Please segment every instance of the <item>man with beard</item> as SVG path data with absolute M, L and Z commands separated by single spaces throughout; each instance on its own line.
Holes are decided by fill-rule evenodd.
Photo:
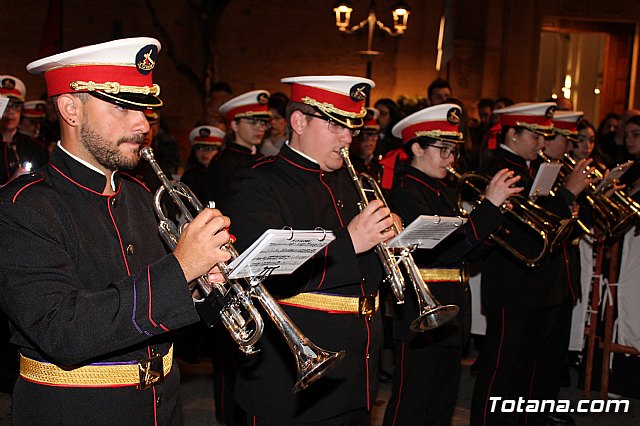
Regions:
M 229 219 L 216 210 L 206 208 L 184 230 L 172 254 L 167 254 L 157 231 L 150 193 L 142 184 L 119 170 L 132 168 L 139 162 L 139 152 L 149 125 L 142 110 L 162 107 L 158 85 L 152 83 L 152 73 L 161 44 L 153 38 L 132 38 L 83 47 L 33 62 L 26 67 L 31 73 L 44 73 L 48 91 L 61 122 L 61 140 L 51 154 L 50 163 L 39 172 L 21 176 L 0 190 L 0 260 L 0 307 L 11 321 L 12 342 L 20 348 L 20 374 L 13 393 L 13 423 L 17 425 L 55 424 L 76 425 L 99 424 L 182 424 L 179 391 L 180 376 L 174 361 L 170 331 L 198 321 L 198 315 L 188 283 L 205 275 L 215 283 L 223 278 L 213 266 L 230 258 L 220 247 L 228 242 Z

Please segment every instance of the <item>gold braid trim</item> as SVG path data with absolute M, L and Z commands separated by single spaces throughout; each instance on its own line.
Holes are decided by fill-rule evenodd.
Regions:
M 71 369 L 64 369 L 54 364 L 33 360 L 20 354 L 20 375 L 27 380 L 48 385 L 61 386 L 95 387 L 136 385 L 140 384 L 139 364 L 113 365 L 89 365 Z M 164 376 L 168 375 L 172 368 L 173 358 L 173 346 L 171 346 L 167 354 L 162 357 Z
M 273 112 L 269 111 L 248 111 L 246 112 L 240 113 L 235 115 L 235 118 L 246 118 L 256 116 L 267 116 L 271 117 Z
M 448 131 L 434 130 L 427 131 L 415 131 L 415 137 L 428 137 L 437 138 L 448 137 L 452 137 L 456 139 L 462 140 L 463 135 L 459 132 Z
M 319 102 L 314 99 L 308 97 L 304 97 L 300 100 L 306 104 L 317 108 L 321 111 L 327 114 L 332 113 L 341 115 L 346 117 L 353 118 L 363 118 L 367 112 L 366 108 L 363 107 L 359 113 L 350 112 L 348 111 L 342 110 L 329 103 L 323 103 Z
M 469 277 L 466 269 L 434 269 L 420 268 L 419 270 L 423 280 L 426 282 L 454 282 L 461 283 L 469 281 Z
M 522 122 L 516 122 L 516 126 L 523 127 L 529 130 L 546 135 L 551 135 L 555 132 L 553 126 L 545 126 L 537 124 L 533 124 Z
M 70 83 L 70 88 L 75 91 L 97 91 L 97 90 L 112 94 L 125 93 L 129 93 L 158 96 L 160 93 L 160 86 L 154 83 L 151 87 L 147 86 L 130 86 L 122 85 L 117 82 L 112 82 L 98 83 L 91 81 L 86 82 L 82 81 L 74 81 Z
M 285 298 L 277 298 L 279 303 L 295 305 L 302 307 L 327 311 L 332 311 L 360 313 L 360 297 L 356 296 L 345 296 L 317 293 L 301 293 L 299 294 Z M 379 295 L 375 295 L 375 311 L 379 310 Z

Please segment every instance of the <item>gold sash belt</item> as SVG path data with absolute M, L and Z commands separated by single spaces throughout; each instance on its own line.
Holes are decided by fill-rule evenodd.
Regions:
M 114 365 L 104 365 L 94 364 L 67 370 L 53 364 L 31 359 L 20 354 L 20 374 L 24 379 L 41 384 L 53 386 L 84 387 L 113 387 L 136 386 L 141 390 L 162 382 L 164 378 L 171 371 L 173 360 L 173 347 L 172 345 L 166 355 L 162 356 L 158 355 L 134 364 Z
M 469 278 L 468 272 L 465 268 L 459 269 L 433 269 L 419 268 L 422 277 L 425 282 L 455 282 L 459 283 L 468 282 Z
M 278 302 L 282 304 L 296 306 L 305 308 L 337 313 L 356 313 L 361 315 L 370 316 L 379 310 L 379 295 L 371 296 L 347 296 L 322 293 L 301 293 L 299 294 L 285 298 L 278 298 Z

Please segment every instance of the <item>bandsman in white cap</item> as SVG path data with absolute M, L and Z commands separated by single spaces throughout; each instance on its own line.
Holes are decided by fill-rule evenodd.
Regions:
M 222 150 L 208 166 L 209 179 L 207 200 L 215 201 L 219 206 L 223 206 L 228 194 L 228 186 L 235 172 L 250 165 L 261 156 L 258 151 L 258 147 L 264 138 L 265 133 L 270 126 L 271 114 L 268 106 L 269 92 L 262 90 L 254 90 L 233 98 L 222 105 L 219 110 L 226 118 L 230 132 L 227 142 Z
M 242 251 L 268 228 L 313 229 L 318 226 L 333 232 L 337 239 L 292 275 L 267 279 L 264 284 L 278 297 L 284 310 L 311 341 L 330 351 L 346 350 L 346 357 L 324 377 L 299 393 L 291 393 L 297 374 L 285 343 L 270 324 L 265 324 L 265 332 L 261 340 L 262 351 L 240 367 L 236 382 L 235 399 L 248 414 L 248 424 L 364 424 L 375 402 L 381 326 L 377 291 L 382 279 L 381 263 L 372 248 L 392 236 L 390 212 L 379 200 L 372 201 L 361 213 L 358 207 L 359 198 L 354 184 L 343 164 L 341 150 L 346 149 L 361 129 L 366 112 L 364 102 L 375 82 L 364 78 L 347 76 L 305 76 L 281 79 L 291 86 L 290 102 L 287 107 L 287 121 L 291 131 L 290 140 L 284 144 L 276 157 L 266 157 L 239 172 L 230 186 L 232 196 L 226 207 L 234 214 L 234 224 L 230 231 L 237 237 L 237 248 Z
M 19 132 L 24 134 L 34 139 L 39 139 L 40 128 L 45 119 L 45 115 L 46 101 L 41 100 L 25 101 L 22 112 L 20 123 Z
M 0 134 L 3 142 L 0 151 L 0 185 L 20 175 L 44 166 L 48 160 L 48 153 L 43 144 L 37 141 L 35 135 L 19 131 L 22 118 L 25 112 L 31 115 L 31 104 L 27 105 L 28 109 L 24 112 L 25 104 L 26 88 L 24 84 L 19 78 L 9 75 L 0 75 L 0 97 L 8 98 L 8 103 L 0 119 Z
M 464 260 L 477 256 L 488 236 L 497 230 L 504 220 L 500 208 L 510 195 L 520 192 L 523 188 L 516 186 L 519 178 L 507 169 L 502 169 L 488 184 L 484 198 L 468 217 L 468 222 L 431 250 L 417 250 L 412 254 L 433 296 L 443 305 L 453 304 L 459 306 L 461 310 L 457 317 L 436 329 L 418 333 L 410 331 L 410 326 L 419 311 L 418 301 L 413 291 L 407 291 L 405 304 L 394 306 L 393 334 L 396 364 L 394 373 L 392 393 L 385 414 L 384 425 L 418 424 L 427 425 L 449 425 L 457 400 L 462 350 L 469 337 L 470 292 L 468 282 L 469 273 Z M 459 129 L 461 110 L 459 106 L 445 103 L 427 108 L 408 116 L 393 127 L 393 135 L 402 139 L 410 164 L 388 197 L 390 207 L 408 224 L 421 215 L 458 216 L 455 193 L 446 182 L 447 168 L 453 166 L 457 159 L 464 141 Z
M 538 266 L 531 267 L 501 248 L 494 248 L 482 262 L 482 302 L 488 322 L 472 401 L 471 424 L 496 424 L 501 422 L 530 423 L 559 420 L 552 418 L 545 419 L 543 414 L 506 413 L 499 409 L 491 410 L 491 397 L 518 400 L 519 397 L 533 399 L 557 399 L 558 384 L 566 354 L 571 316 L 571 309 L 576 293 L 567 266 L 569 260 L 562 242 L 541 260 Z M 485 175 L 492 176 L 505 167 L 514 171 L 520 178 L 519 185 L 524 187 L 523 195 L 529 195 L 536 172 L 535 168 L 538 150 L 544 148 L 545 138 L 554 138 L 553 114 L 556 107 L 553 102 L 539 103 L 521 103 L 493 111 L 500 114 L 501 131 L 499 138 L 500 144 L 493 157 L 482 170 Z M 589 162 L 583 161 L 578 163 L 564 187 L 553 196 L 537 198 L 536 204 L 563 219 L 572 218 L 570 206 L 590 181 L 587 172 Z M 505 225 L 497 235 L 506 240 L 522 254 L 534 259 L 541 250 L 541 240 L 527 227 L 512 216 L 508 216 Z
M 200 320 L 187 283 L 212 271 L 213 265 L 230 257 L 219 247 L 228 242 L 229 219 L 214 209 L 204 209 L 183 232 L 173 253 L 168 255 L 157 231 L 151 193 L 141 184 L 119 170 L 137 165 L 140 148 L 149 125 L 142 110 L 161 107 L 160 87 L 151 80 L 161 44 L 153 38 L 131 38 L 84 47 L 35 61 L 26 67 L 32 73 L 43 74 L 61 123 L 61 141 L 52 153 L 49 164 L 40 171 L 19 177 L 0 190 L 0 221 L 3 225 L 0 252 L 1 283 L 0 306 L 11 320 L 12 340 L 20 349 L 20 374 L 13 393 L 13 423 L 17 425 L 55 424 L 76 425 L 100 424 L 173 425 L 182 423 L 179 392 L 180 376 L 173 358 L 170 331 Z M 222 280 L 220 273 L 212 273 L 211 280 Z
M 208 178 L 207 169 L 210 163 L 221 150 L 223 143 L 225 132 L 216 127 L 204 125 L 193 128 L 189 135 L 189 140 L 192 146 L 192 152 L 187 162 L 181 181 L 187 185 L 195 193 L 198 198 L 202 200 L 206 199 Z
M 367 173 L 375 179 L 379 184 L 382 173 L 382 167 L 374 154 L 380 134 L 379 115 L 379 111 L 375 108 L 367 108 L 367 114 L 364 119 L 364 123 L 359 135 L 354 138 L 350 147 L 350 157 L 355 169 L 360 173 Z

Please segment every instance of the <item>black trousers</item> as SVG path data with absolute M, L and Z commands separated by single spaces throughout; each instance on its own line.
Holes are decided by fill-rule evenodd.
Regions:
M 571 321 L 571 304 L 567 303 L 541 308 L 513 307 L 486 307 L 487 329 L 472 400 L 471 415 L 471 425 L 496 425 L 535 424 L 537 419 L 524 417 L 523 413 L 500 413 L 500 402 L 494 403 L 489 398 L 494 397 L 517 401 L 519 397 L 526 399 L 557 399 L 560 385 L 559 380 L 567 355 Z
M 460 362 L 463 348 L 452 346 L 439 346 L 419 341 L 415 342 L 395 341 L 395 348 L 396 370 L 394 375 L 392 395 L 386 409 L 383 425 L 388 426 L 411 425 L 436 425 L 449 426 L 456 403 L 461 369 Z

